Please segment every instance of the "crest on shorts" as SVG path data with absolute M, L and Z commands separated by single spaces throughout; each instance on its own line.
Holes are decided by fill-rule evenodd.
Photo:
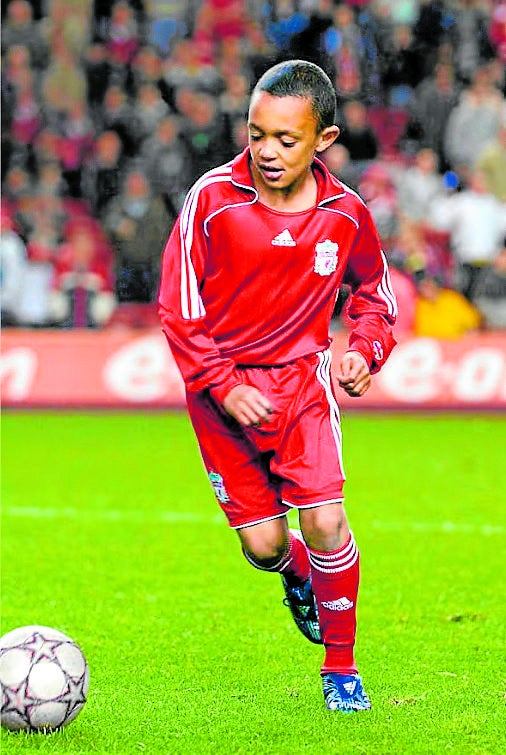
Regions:
M 220 503 L 224 503 L 230 500 L 224 484 L 223 477 L 219 474 L 215 472 L 209 472 L 208 476 L 217 498 Z
M 336 270 L 338 261 L 338 257 L 337 253 L 339 248 L 338 244 L 327 239 L 325 241 L 317 243 L 315 246 L 315 253 L 314 272 L 322 276 L 328 276 Z

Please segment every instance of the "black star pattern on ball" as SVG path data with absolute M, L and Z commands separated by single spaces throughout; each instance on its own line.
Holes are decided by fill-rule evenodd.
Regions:
M 34 702 L 33 698 L 30 698 L 27 692 L 27 679 L 25 679 L 19 687 L 15 689 L 7 687 L 3 687 L 3 696 L 4 700 L 2 705 L 1 712 L 2 716 L 13 713 L 17 715 L 20 719 L 27 727 L 31 726 L 28 714 L 28 708 L 29 704 Z
M 60 702 L 68 703 L 68 709 L 65 718 L 71 715 L 75 709 L 82 706 L 86 701 L 86 697 L 84 693 L 84 675 L 77 680 L 75 680 L 68 676 L 68 691 L 56 699 Z
M 53 661 L 57 659 L 55 655 L 55 650 L 66 642 L 58 639 L 48 639 L 38 632 L 34 632 L 33 635 L 19 646 L 31 653 L 32 663 L 33 664 L 37 663 L 40 659 L 45 659 Z

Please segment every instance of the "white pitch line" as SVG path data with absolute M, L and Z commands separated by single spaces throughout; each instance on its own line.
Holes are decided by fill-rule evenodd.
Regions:
M 6 517 L 48 520 L 67 519 L 101 521 L 112 523 L 160 523 L 175 524 L 179 523 L 211 525 L 223 525 L 227 522 L 220 511 L 213 515 L 195 512 L 161 511 L 146 512 L 142 511 L 101 509 L 90 509 L 67 507 L 59 508 L 53 507 L 17 506 L 3 505 L 2 514 Z M 503 536 L 506 532 L 506 528 L 499 525 L 483 524 L 459 523 L 448 521 L 437 522 L 417 521 L 392 521 L 372 520 L 370 524 L 372 529 L 388 532 L 407 531 L 426 533 L 456 534 L 492 536 Z
M 437 522 L 410 521 L 404 522 L 386 521 L 376 520 L 371 522 L 371 526 L 375 529 L 390 531 L 396 531 L 409 530 L 422 533 L 431 532 L 446 534 L 470 534 L 474 535 L 478 534 L 487 536 L 494 535 L 502 535 L 506 534 L 506 528 L 502 526 L 498 525 L 483 524 L 479 525 L 467 523 L 457 523 L 449 521 Z
M 153 522 L 203 524 L 223 524 L 225 520 L 223 515 L 219 512 L 214 515 L 206 515 L 195 512 L 155 511 L 147 513 L 142 511 L 101 509 L 90 509 L 66 507 L 61 508 L 51 507 L 44 507 L 2 506 L 3 515 L 20 518 L 43 519 L 53 520 L 58 519 L 72 519 L 114 522 L 148 523 Z

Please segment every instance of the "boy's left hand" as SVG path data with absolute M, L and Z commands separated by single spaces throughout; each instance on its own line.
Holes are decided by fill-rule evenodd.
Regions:
M 365 358 L 361 353 L 354 351 L 349 351 L 344 354 L 341 360 L 339 371 L 334 375 L 341 388 L 352 397 L 360 397 L 367 391 L 370 386 L 371 382 L 370 370 Z

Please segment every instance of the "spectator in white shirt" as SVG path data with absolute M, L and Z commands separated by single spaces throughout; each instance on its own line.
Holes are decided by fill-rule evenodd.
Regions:
M 499 253 L 506 231 L 506 205 L 495 198 L 487 189 L 485 177 L 482 171 L 476 170 L 471 174 L 468 186 L 460 192 L 436 200 L 432 203 L 429 216 L 429 222 L 435 229 L 448 231 L 450 235 L 450 242 L 457 264 L 458 279 L 456 285 L 468 299 L 473 300 L 483 274 L 489 267 Z

